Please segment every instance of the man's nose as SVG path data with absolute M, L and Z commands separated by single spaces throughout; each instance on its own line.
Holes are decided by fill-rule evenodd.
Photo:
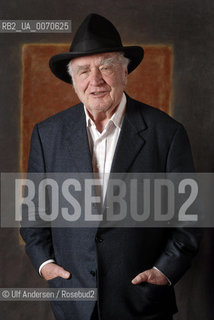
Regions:
M 104 80 L 103 79 L 101 72 L 98 68 L 93 68 L 91 71 L 90 77 L 90 81 L 92 85 L 97 85 L 102 84 Z

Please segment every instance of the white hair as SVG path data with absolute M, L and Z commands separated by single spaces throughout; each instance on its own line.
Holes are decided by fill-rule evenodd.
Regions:
M 123 80 L 125 77 L 125 71 L 128 67 L 128 65 L 130 61 L 130 59 L 126 57 L 125 56 L 124 52 L 115 52 L 121 64 L 123 71 Z M 74 89 L 75 87 L 75 85 L 73 77 L 72 61 L 71 59 L 67 65 L 67 71 L 71 78 L 71 80 L 73 83 Z
M 127 69 L 130 62 L 130 59 L 126 57 L 125 56 L 124 52 L 118 52 L 117 55 L 118 53 L 118 57 L 121 63 L 123 70 L 124 71 Z

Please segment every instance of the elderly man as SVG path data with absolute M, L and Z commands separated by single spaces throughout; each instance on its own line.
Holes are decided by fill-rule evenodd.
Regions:
M 132 172 L 191 172 L 193 168 L 192 158 L 188 138 L 182 125 L 160 111 L 132 99 L 124 93 L 128 74 L 136 68 L 143 58 L 143 48 L 135 46 L 123 47 L 119 34 L 111 22 L 96 14 L 91 14 L 82 23 L 75 36 L 69 52 L 60 54 L 51 58 L 50 67 L 53 73 L 63 81 L 72 83 L 81 103 L 50 118 L 35 126 L 32 137 L 29 164 L 29 172 L 95 172 L 101 177 L 103 173 Z M 21 233 L 26 243 L 26 250 L 36 268 L 44 279 L 48 280 L 52 287 L 83 288 L 98 288 L 98 299 L 96 303 L 94 301 L 52 302 L 52 308 L 57 320 L 132 320 L 169 320 L 177 310 L 173 286 L 190 266 L 192 258 L 197 253 L 200 234 L 190 229 L 130 228 L 22 228 Z

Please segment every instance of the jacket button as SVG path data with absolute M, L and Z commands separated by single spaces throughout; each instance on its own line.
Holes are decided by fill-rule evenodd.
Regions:
M 97 236 L 96 235 L 95 240 L 98 244 L 99 243 L 103 242 L 103 239 Z
M 96 274 L 96 272 L 92 270 L 91 269 L 90 274 L 94 277 Z

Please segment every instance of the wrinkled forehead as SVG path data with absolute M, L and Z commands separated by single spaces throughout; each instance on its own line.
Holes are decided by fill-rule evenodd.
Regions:
M 72 64 L 72 69 L 73 67 L 84 66 L 89 66 L 93 65 L 98 66 L 104 64 L 112 64 L 118 62 L 118 52 L 111 52 L 109 53 L 105 53 L 95 54 L 88 56 L 78 57 L 71 60 Z

